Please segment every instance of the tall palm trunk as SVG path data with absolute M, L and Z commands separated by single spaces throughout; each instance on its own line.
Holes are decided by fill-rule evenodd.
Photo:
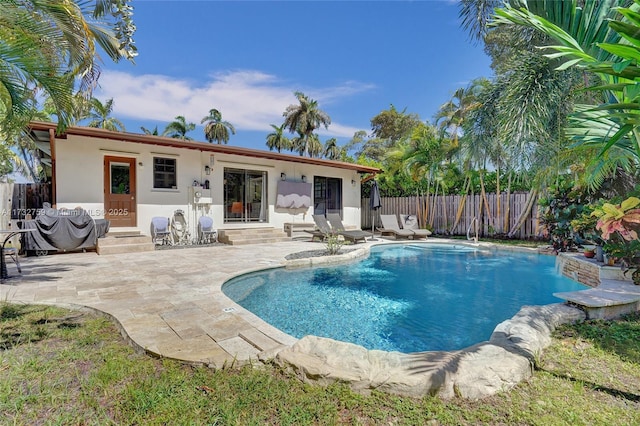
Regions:
M 524 209 L 521 214 L 517 222 L 511 230 L 509 231 L 508 236 L 510 238 L 514 236 L 526 221 L 527 217 L 529 216 L 537 198 L 538 194 L 538 189 L 532 189 L 529 195 L 529 199 L 528 199 Z
M 496 213 L 495 217 L 496 221 L 495 226 L 495 232 L 502 235 L 503 230 L 503 226 L 501 218 L 501 202 L 500 179 L 500 168 L 499 163 L 496 170 Z
M 28 153 L 26 148 L 24 146 L 20 146 L 19 148 L 20 150 L 21 156 L 24 162 L 24 164 L 28 172 L 28 173 L 35 183 L 39 182 L 39 179 L 33 166 L 33 162 L 29 159 L 30 154 Z
M 505 232 L 508 228 L 509 230 L 510 213 L 511 201 L 510 197 L 511 193 L 512 177 L 512 173 L 513 172 L 509 171 L 506 197 L 506 201 L 507 205 L 506 206 L 503 224 L 503 229 Z
M 443 228 L 445 232 L 448 230 L 448 224 L 449 226 L 447 219 L 449 216 L 448 217 L 447 201 L 447 197 L 444 190 L 443 190 L 441 199 L 442 201 L 443 213 L 443 217 L 444 223 L 443 221 L 442 230 Z
M 426 193 L 423 200 L 421 204 L 422 210 L 421 208 L 421 213 L 420 224 L 424 224 L 426 226 L 428 223 L 429 215 L 430 211 L 429 206 L 429 201 L 431 190 L 431 180 L 429 179 L 427 184 L 427 188 Z
M 438 195 L 438 191 L 440 187 L 440 185 L 439 181 L 437 181 L 435 186 L 434 193 L 431 203 L 429 219 L 428 224 L 433 227 L 434 225 L 436 213 L 436 204 Z
M 463 212 L 466 205 L 466 201 L 467 197 L 470 187 L 471 183 L 471 178 L 469 174 L 466 179 L 466 183 L 464 193 L 459 203 L 457 212 L 455 220 L 453 225 L 450 229 L 449 233 L 452 234 L 457 226 L 461 218 Z
M 494 228 L 495 222 L 492 216 L 489 205 L 486 193 L 483 176 L 484 174 L 482 171 L 480 174 L 481 194 L 481 198 L 480 203 L 484 203 L 486 214 L 487 219 L 490 226 L 494 227 Z M 482 218 L 482 210 L 481 208 L 480 215 Z M 494 225 L 491 225 L 492 222 Z

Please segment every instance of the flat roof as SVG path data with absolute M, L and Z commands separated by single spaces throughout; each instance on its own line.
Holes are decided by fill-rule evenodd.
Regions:
M 270 151 L 193 141 L 189 141 L 161 136 L 114 131 L 97 128 L 76 126 L 69 126 L 60 134 L 56 134 L 56 138 L 65 139 L 69 135 L 92 137 L 127 142 L 195 150 L 206 152 L 228 154 L 258 158 L 324 166 L 336 168 L 352 170 L 362 173 L 376 174 L 382 172 L 379 168 L 352 163 L 308 157 L 290 154 L 284 154 Z M 49 130 L 57 131 L 57 123 L 34 121 L 29 123 L 29 127 L 36 140 L 42 142 L 49 142 Z

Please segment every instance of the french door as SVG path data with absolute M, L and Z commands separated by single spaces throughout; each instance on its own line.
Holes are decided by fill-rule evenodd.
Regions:
M 225 223 L 229 223 L 238 222 L 242 223 L 253 222 L 267 222 L 268 205 L 267 194 L 267 172 L 261 171 L 239 169 L 225 168 L 224 173 L 224 203 L 225 207 L 224 218 Z

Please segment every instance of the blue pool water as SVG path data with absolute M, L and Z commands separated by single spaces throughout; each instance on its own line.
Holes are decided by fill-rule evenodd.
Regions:
M 555 256 L 481 250 L 460 245 L 426 244 L 374 246 L 369 257 L 359 262 L 336 266 L 289 270 L 273 269 L 241 276 L 227 282 L 222 289 L 228 297 L 274 326 L 297 338 L 310 334 L 358 344 L 370 349 L 407 352 L 460 349 L 488 339 L 497 324 L 512 317 L 524 305 L 541 305 L 560 302 L 551 293 L 584 289 L 582 285 L 558 274 L 555 269 Z

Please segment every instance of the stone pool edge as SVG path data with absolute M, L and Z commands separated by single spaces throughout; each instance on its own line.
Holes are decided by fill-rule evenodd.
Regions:
M 266 351 L 259 354 L 259 358 L 262 362 L 275 364 L 287 370 L 303 381 L 325 385 L 335 382 L 346 382 L 354 390 L 366 393 L 375 389 L 394 394 L 415 397 L 437 395 L 443 398 L 463 397 L 469 399 L 480 399 L 510 389 L 533 374 L 535 360 L 551 342 L 551 333 L 561 324 L 583 321 L 587 318 L 583 310 L 561 303 L 541 306 L 524 306 L 515 316 L 497 325 L 489 340 L 458 351 L 439 351 L 408 353 L 369 350 L 359 345 L 316 336 L 305 336 L 292 345 L 282 347 L 275 351 Z M 371 246 L 383 244 L 406 244 L 406 242 L 382 241 L 377 244 L 357 249 L 343 255 L 297 259 L 284 262 L 287 268 L 319 266 L 349 262 L 369 254 Z M 428 240 L 414 243 L 458 244 L 475 247 L 542 254 L 536 249 L 510 246 L 505 247 L 490 243 L 473 243 L 452 240 L 440 241 Z
M 291 372 L 301 380 L 325 385 L 335 382 L 348 383 L 352 389 L 366 393 L 375 389 L 394 394 L 419 398 L 429 395 L 436 395 L 446 399 L 456 397 L 478 399 L 511 389 L 520 382 L 532 376 L 535 360 L 551 342 L 551 334 L 556 327 L 562 324 L 586 320 L 583 310 L 559 303 L 545 306 L 524 306 L 514 317 L 499 324 L 494 330 L 490 339 L 459 351 L 403 353 L 372 350 L 353 344 L 315 336 L 305 336 L 293 345 L 280 350 L 274 357 L 261 357 L 262 362 L 273 362 Z

